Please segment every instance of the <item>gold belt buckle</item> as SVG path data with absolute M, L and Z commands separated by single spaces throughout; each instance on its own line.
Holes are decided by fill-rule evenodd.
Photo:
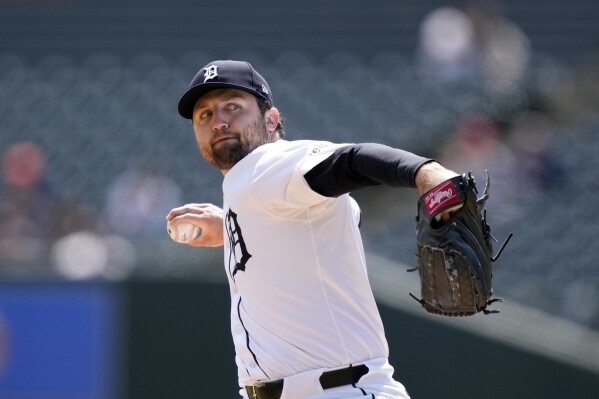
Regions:
M 270 383 L 268 382 L 258 382 L 250 386 L 246 386 L 246 391 L 248 392 L 249 396 L 250 399 L 259 399 L 258 392 L 257 388 L 261 388 L 268 385 Z
M 250 399 L 258 399 L 258 398 L 255 386 L 253 385 L 251 386 L 246 387 L 246 391 L 247 390 L 250 397 Z

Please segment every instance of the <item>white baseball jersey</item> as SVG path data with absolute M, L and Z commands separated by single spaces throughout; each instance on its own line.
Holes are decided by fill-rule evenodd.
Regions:
M 236 354 L 240 386 L 251 385 L 259 381 L 278 379 L 313 369 L 327 367 L 331 368 L 388 356 L 388 347 L 381 319 L 368 280 L 363 246 L 359 229 L 360 210 L 356 202 L 347 194 L 334 198 L 322 196 L 311 189 L 304 178 L 304 174 L 343 145 L 316 141 L 279 141 L 258 148 L 235 165 L 226 175 L 223 182 L 225 243 L 224 250 L 225 266 L 230 285 L 231 301 L 231 328 Z

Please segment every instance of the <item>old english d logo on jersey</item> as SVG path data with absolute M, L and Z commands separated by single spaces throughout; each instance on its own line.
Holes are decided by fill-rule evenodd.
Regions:
M 435 215 L 438 211 L 456 203 L 460 202 L 459 196 L 451 180 L 441 184 L 425 195 L 424 200 L 429 215 Z
M 226 231 L 229 241 L 230 249 L 229 254 L 228 269 L 232 279 L 238 271 L 245 271 L 246 264 L 252 255 L 247 250 L 240 227 L 237 220 L 237 214 L 230 209 L 229 209 L 225 217 L 225 225 Z

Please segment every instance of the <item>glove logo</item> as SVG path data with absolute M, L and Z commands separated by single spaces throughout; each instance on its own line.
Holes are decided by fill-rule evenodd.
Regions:
M 433 215 L 441 209 L 459 202 L 459 197 L 451 181 L 448 181 L 435 188 L 424 197 L 424 202 L 428 211 L 429 215 Z

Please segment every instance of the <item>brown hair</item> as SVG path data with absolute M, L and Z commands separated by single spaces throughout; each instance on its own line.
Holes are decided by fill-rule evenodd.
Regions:
M 269 101 L 261 97 L 256 97 L 258 106 L 263 116 L 266 112 L 266 111 L 272 108 L 273 104 Z M 285 129 L 284 131 L 285 117 L 280 114 L 278 124 L 275 131 L 281 139 L 285 137 Z

